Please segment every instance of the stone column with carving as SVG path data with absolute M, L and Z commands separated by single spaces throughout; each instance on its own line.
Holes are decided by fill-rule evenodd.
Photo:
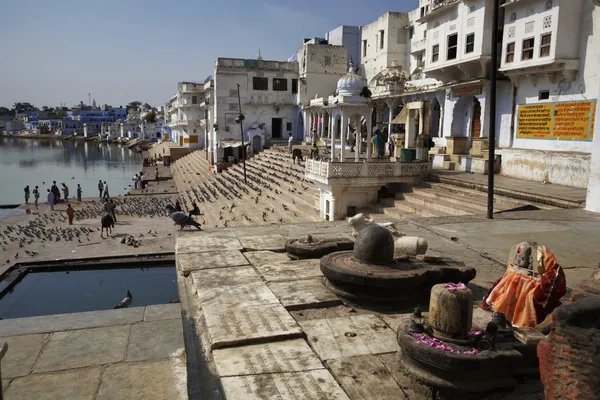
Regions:
M 366 153 L 366 158 L 369 163 L 372 159 L 372 113 L 368 113 L 366 117 L 367 134 Z
M 335 136 L 334 129 L 332 129 L 331 138 L 331 144 L 330 142 L 331 148 L 331 161 L 334 162 L 335 162 L 335 144 L 336 140 Z M 334 112 L 333 111 L 331 116 L 332 126 L 335 126 L 336 113 Z
M 387 142 L 385 152 L 387 155 L 389 152 L 389 144 L 392 140 L 392 138 L 391 140 L 393 128 L 392 127 L 392 122 L 394 118 L 394 111 L 397 106 L 399 103 L 397 99 L 391 99 L 386 101 L 386 105 L 387 103 L 389 117 L 388 118 L 388 131 Z
M 324 123 L 325 115 L 326 115 L 324 111 L 322 109 L 319 115 L 319 132 L 318 137 L 320 140 L 323 136 L 324 132 L 324 128 L 325 124 Z

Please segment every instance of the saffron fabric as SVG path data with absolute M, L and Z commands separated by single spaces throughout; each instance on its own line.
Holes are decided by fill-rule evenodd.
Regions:
M 543 322 L 555 308 L 561 304 L 560 299 L 566 292 L 566 279 L 563 271 L 552 252 L 544 246 L 535 244 L 533 251 L 533 261 L 529 268 L 522 268 L 512 263 L 508 264 L 505 274 L 498 280 L 494 284 L 483 300 L 482 308 L 504 313 L 513 326 L 522 327 L 534 327 Z

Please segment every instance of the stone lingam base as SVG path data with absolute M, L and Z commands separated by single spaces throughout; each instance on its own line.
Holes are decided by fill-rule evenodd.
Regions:
M 473 309 L 473 292 L 463 284 L 436 284 L 431 290 L 428 319 L 422 317 L 420 309 L 416 309 L 409 323 L 405 322 L 397 329 L 397 338 L 400 349 L 400 368 L 424 384 L 433 388 L 442 398 L 480 398 L 484 393 L 505 389 L 512 389 L 517 383 L 514 377 L 523 366 L 524 359 L 523 350 L 535 349 L 536 345 L 528 346 L 518 341 L 512 328 L 508 326 L 505 315 L 501 313 L 490 314 L 491 318 L 484 330 L 472 329 Z
M 463 263 L 444 258 L 418 256 L 414 257 L 408 256 L 394 257 L 395 249 L 394 239 L 389 230 L 377 225 L 371 225 L 359 231 L 353 251 L 342 251 L 329 254 L 321 258 L 320 267 L 327 280 L 327 286 L 336 294 L 351 301 L 363 303 L 396 303 L 400 301 L 415 300 L 427 295 L 433 285 L 444 282 L 467 283 L 475 277 L 477 271 L 473 268 L 466 268 Z
M 482 393 L 498 390 L 515 388 L 517 381 L 513 378 L 522 359 L 521 353 L 508 346 L 498 345 L 494 350 L 480 351 L 468 346 L 463 346 L 440 341 L 422 334 L 410 334 L 406 326 L 398 330 L 398 342 L 401 348 L 399 353 L 400 365 L 407 373 L 428 386 L 435 388 L 444 398 L 458 398 L 465 399 L 467 394 L 470 394 L 479 399 Z
M 299 259 L 320 258 L 328 254 L 341 251 L 352 250 L 354 246 L 354 242 L 348 238 L 335 238 L 317 239 L 309 235 L 301 239 L 293 239 L 285 241 L 285 249 L 291 258 Z

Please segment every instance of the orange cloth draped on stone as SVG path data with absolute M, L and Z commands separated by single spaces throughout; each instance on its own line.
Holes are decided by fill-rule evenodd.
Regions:
M 552 252 L 545 247 L 540 245 L 538 271 L 532 271 L 509 264 L 503 277 L 496 281 L 483 300 L 482 307 L 504 313 L 509 321 L 515 326 L 522 327 L 534 327 L 545 320 L 548 315 L 560 304 L 560 299 L 566 292 L 566 279 L 563 271 Z

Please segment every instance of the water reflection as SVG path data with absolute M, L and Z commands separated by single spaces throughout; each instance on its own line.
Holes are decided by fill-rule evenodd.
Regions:
M 76 140 L 28 139 L 15 138 L 3 136 L 0 140 L 0 186 L 8 190 L 0 191 L 0 204 L 16 203 L 23 202 L 22 191 L 25 185 L 39 185 L 42 193 L 48 188 L 52 181 L 65 182 L 71 188 L 70 192 L 74 194 L 77 183 L 81 184 L 84 191 L 84 196 L 94 196 L 96 192 L 95 185 L 98 179 L 107 180 L 112 194 L 119 194 L 124 193 L 129 185 L 134 174 L 140 170 L 141 158 L 139 154 L 128 149 L 112 144 Z M 46 181 L 46 185 L 41 184 Z

